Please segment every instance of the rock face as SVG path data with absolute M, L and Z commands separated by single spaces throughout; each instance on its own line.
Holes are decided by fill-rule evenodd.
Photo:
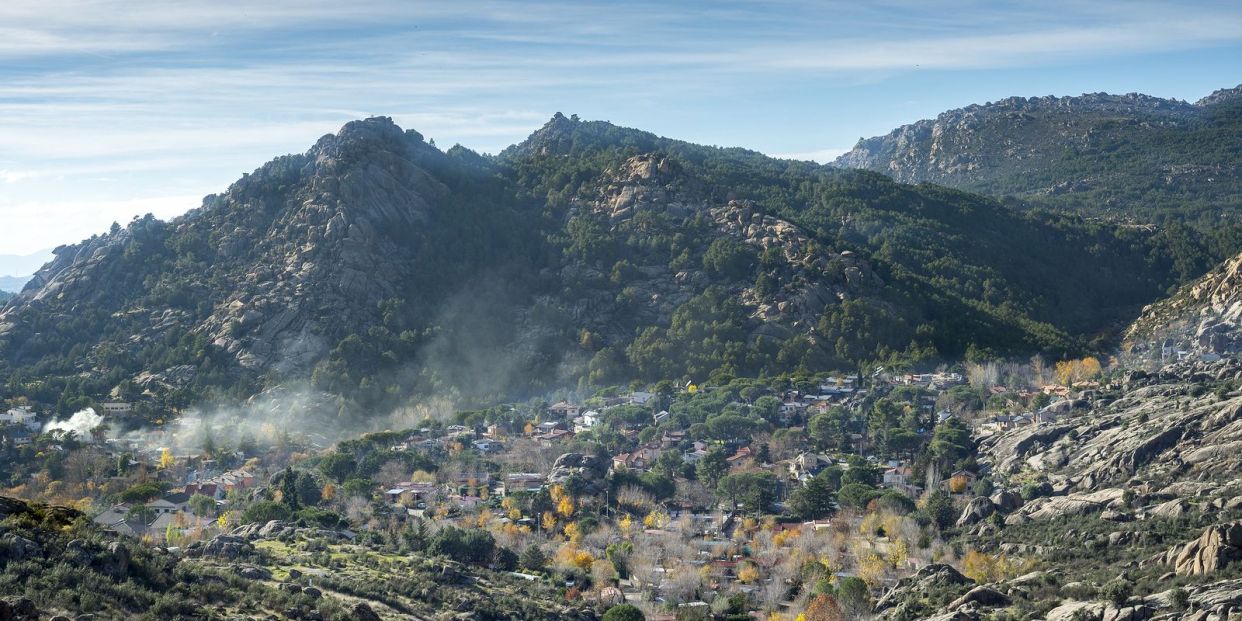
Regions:
M 1011 601 L 1009 597 L 990 587 L 981 585 L 972 589 L 965 594 L 948 605 L 948 610 L 955 610 L 972 604 L 978 607 L 987 608 L 1008 606 Z
M 1027 503 L 1017 514 L 1037 519 L 1110 508 L 1121 514 L 1127 511 L 1119 501 L 1127 489 L 1146 507 L 1135 513 L 1159 519 L 1175 519 L 1193 509 L 1186 501 L 1192 497 L 1218 498 L 1221 508 L 1242 489 L 1228 474 L 1242 469 L 1242 413 L 1242 394 L 1212 392 L 1210 386 L 1242 379 L 1242 363 L 1229 357 L 1212 362 L 1186 361 L 1169 364 L 1152 373 L 1133 374 L 1128 382 L 1116 387 L 1108 399 L 1093 404 L 1090 408 L 1050 423 L 1031 425 L 980 438 L 981 459 L 1002 478 L 1022 472 L 1047 478 L 1047 492 L 1060 495 Z
M 941 564 L 930 564 L 920 569 L 913 575 L 900 580 L 875 603 L 874 612 L 885 618 L 902 616 L 900 611 L 912 601 L 922 599 L 930 591 L 942 592 L 946 591 L 955 595 L 966 590 L 967 585 L 973 585 L 973 581 L 963 575 L 952 566 Z
M 1173 566 L 1175 572 L 1179 575 L 1195 576 L 1211 574 L 1234 562 L 1242 561 L 1242 522 L 1214 525 L 1205 530 L 1200 537 L 1182 546 L 1169 551 L 1166 561 Z
M 987 518 L 997 510 L 996 505 L 987 497 L 980 496 L 972 499 L 964 509 L 956 524 L 959 528 L 977 523 Z
M 187 547 L 186 552 L 187 556 L 208 556 L 226 560 L 236 560 L 256 555 L 255 547 L 247 540 L 241 536 L 221 534 L 205 542 L 196 542 Z
M 1102 511 L 1111 506 L 1115 506 L 1122 499 L 1123 490 L 1111 488 L 1094 492 L 1039 498 L 1027 503 L 1018 511 L 1006 518 L 1006 524 L 1016 524 L 1028 521 L 1044 521 Z
M 548 476 L 548 481 L 555 483 L 563 483 L 571 478 L 579 479 L 589 490 L 595 492 L 601 491 L 606 483 L 604 479 L 608 466 L 600 459 L 593 455 L 586 455 L 579 453 L 566 453 L 561 455 L 556 459 Z
M 931 182 L 960 188 L 1057 200 L 1090 209 L 1153 212 L 1153 207 L 1176 206 L 1179 192 L 1235 198 L 1241 186 L 1237 181 L 1242 158 L 1214 158 L 1205 166 L 1201 149 L 1208 144 L 1227 141 L 1233 126 L 1221 126 L 1218 114 L 1239 108 L 1239 99 L 1224 91 L 1193 104 L 1136 94 L 1114 95 L 1100 93 L 1071 97 L 1011 97 L 996 102 L 947 111 L 934 118 L 899 127 L 887 135 L 860 140 L 851 151 L 836 159 L 835 166 L 873 170 L 905 182 Z M 1145 188 L 1139 200 L 1121 190 L 1126 188 Z M 1154 149 L 1164 156 L 1158 163 L 1145 156 Z M 1192 134 L 1200 144 L 1183 144 Z M 1221 177 L 1230 178 L 1222 188 Z
M 1195 282 L 1184 287 L 1171 297 L 1146 307 L 1140 317 L 1127 331 L 1126 337 L 1133 347 L 1155 359 L 1164 360 L 1177 357 L 1179 352 L 1188 352 L 1199 357 L 1211 357 L 1234 354 L 1242 350 L 1242 254 L 1227 261 Z

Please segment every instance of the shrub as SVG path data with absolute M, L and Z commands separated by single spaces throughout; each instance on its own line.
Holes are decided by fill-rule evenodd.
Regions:
M 619 604 L 610 608 L 603 616 L 603 621 L 645 621 L 645 617 L 641 610 L 630 604 Z
M 266 522 L 274 520 L 288 520 L 290 517 L 290 512 L 287 506 L 281 503 L 274 501 L 260 501 L 251 505 L 243 512 L 242 519 L 243 523 L 253 523 Z
M 1121 579 L 1115 579 L 1106 584 L 1101 590 L 1101 595 L 1108 601 L 1118 608 L 1124 606 L 1129 599 L 1132 592 L 1132 586 L 1128 581 Z

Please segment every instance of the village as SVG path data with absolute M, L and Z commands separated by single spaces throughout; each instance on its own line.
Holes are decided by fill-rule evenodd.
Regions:
M 331 452 L 311 440 L 272 446 L 244 443 L 187 448 L 172 427 L 110 436 L 107 430 L 130 414 L 130 403 L 100 403 L 104 423 L 82 437 L 68 433 L 29 406 L 16 406 L 0 415 L 3 452 L 56 462 L 59 477 L 42 470 L 12 484 L 81 507 L 102 527 L 161 546 L 184 547 L 247 524 L 286 520 L 339 529 L 350 537 L 378 537 L 401 542 L 413 530 L 452 526 L 487 531 L 499 547 L 524 552 L 522 561 L 503 564 L 532 579 L 551 571 L 575 597 L 639 604 L 655 618 L 673 618 L 689 609 L 724 606 L 736 594 L 769 613 L 788 608 L 786 583 L 812 561 L 821 564 L 825 585 L 859 580 L 857 607 L 927 563 L 958 559 L 966 552 L 947 548 L 938 533 L 957 524 L 962 507 L 974 496 L 1008 492 L 974 462 L 972 438 L 1025 425 L 1045 425 L 1074 413 L 1079 395 L 1098 387 L 1099 363 L 1075 361 L 1055 382 L 1020 381 L 1021 373 L 986 365 L 923 374 L 885 373 L 734 381 L 721 385 L 666 382 L 640 390 L 609 389 L 582 399 L 571 397 L 457 412 L 451 420 L 430 420 L 416 429 L 375 433 L 339 443 Z

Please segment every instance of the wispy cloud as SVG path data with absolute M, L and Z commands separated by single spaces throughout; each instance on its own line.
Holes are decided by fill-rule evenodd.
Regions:
M 0 115 L 0 215 L 22 214 L 44 247 L 80 235 L 84 230 L 34 225 L 38 214 L 72 214 L 97 227 L 144 206 L 172 213 L 198 202 L 183 200 L 194 192 L 219 191 L 231 179 L 276 154 L 302 151 L 320 135 L 363 115 L 386 114 L 447 146 L 455 142 L 492 153 L 528 134 L 556 111 L 578 112 L 589 118 L 679 120 L 669 135 L 696 135 L 713 144 L 739 144 L 788 157 L 826 161 L 857 136 L 849 120 L 822 114 L 817 98 L 839 97 L 844 84 L 865 89 L 927 71 L 953 72 L 1064 65 L 1102 59 L 1242 43 L 1242 7 L 1226 2 L 1184 3 L 1052 0 L 1047 2 L 972 0 L 917 1 L 775 0 L 767 3 L 727 0 L 707 4 L 641 0 L 629 3 L 488 0 L 442 3 L 371 0 L 364 7 L 332 0 L 226 0 L 175 4 L 164 0 L 6 0 L 0 7 Z M 805 130 L 782 136 L 737 131 L 749 122 L 792 123 L 782 106 L 795 97 Z

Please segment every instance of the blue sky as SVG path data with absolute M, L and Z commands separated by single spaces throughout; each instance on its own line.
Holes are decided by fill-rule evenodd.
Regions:
M 0 10 L 0 254 L 23 254 L 83 238 L 141 213 L 175 216 L 277 154 L 299 152 L 352 118 L 383 114 L 438 141 L 492 153 L 525 137 L 557 111 L 627 125 L 694 142 L 746 147 L 776 155 L 826 161 L 858 140 L 951 108 L 1011 96 L 1074 95 L 1086 92 L 1135 92 L 1191 100 L 1242 82 L 1242 5 L 1236 2 L 1018 2 L 894 0 L 886 2 L 777 0 L 770 2 L 435 2 L 283 0 L 220 0 L 186 3 L 163 0 L 4 0 Z

